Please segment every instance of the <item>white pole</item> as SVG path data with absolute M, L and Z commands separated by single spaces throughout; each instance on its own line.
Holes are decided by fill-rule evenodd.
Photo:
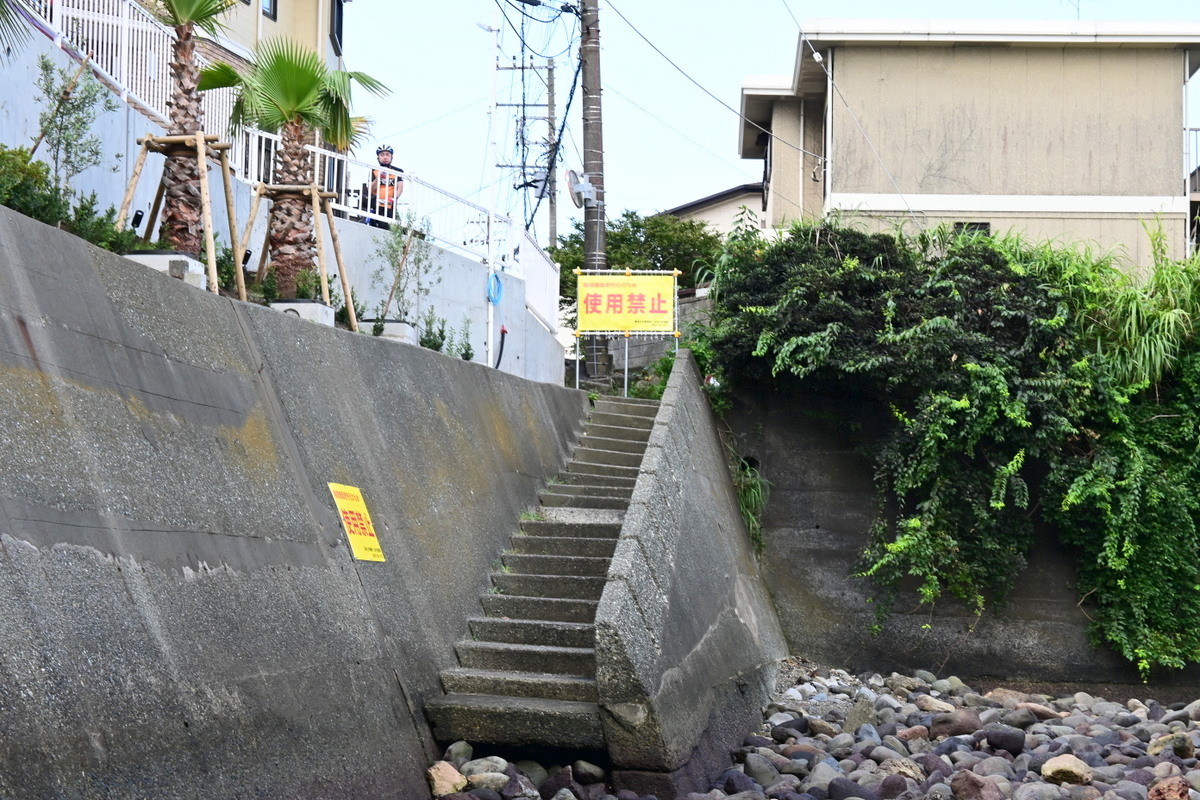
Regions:
M 624 387 L 624 398 L 629 396 L 628 386 L 629 382 L 629 341 L 630 337 L 628 332 L 626 332 L 625 339 Z

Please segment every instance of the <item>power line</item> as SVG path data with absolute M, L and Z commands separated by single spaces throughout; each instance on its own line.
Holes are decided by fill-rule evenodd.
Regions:
M 825 156 L 810 151 L 779 136 L 763 126 L 745 116 L 739 111 L 726 103 L 708 89 L 701 84 L 667 55 L 644 35 L 641 31 L 628 20 L 612 2 L 608 0 L 608 5 L 640 38 L 690 82 L 722 106 L 736 115 L 745 122 L 769 136 L 774 140 L 798 152 L 825 162 Z
M 871 138 L 853 110 L 844 94 L 834 79 L 822 56 L 816 51 L 815 47 L 808 38 L 802 27 L 800 27 L 801 41 L 801 49 L 806 43 L 815 61 L 825 73 L 830 85 L 844 104 L 846 112 L 859 130 L 895 191 L 905 205 L 910 217 L 916 221 L 920 221 L 908 201 Z

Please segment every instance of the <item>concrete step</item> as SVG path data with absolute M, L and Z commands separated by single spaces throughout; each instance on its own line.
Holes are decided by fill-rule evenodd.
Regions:
M 586 464 L 601 464 L 631 468 L 639 468 L 643 457 L 641 453 L 628 453 L 580 446 L 576 448 L 572 461 Z
M 520 528 L 523 533 L 529 536 L 572 537 L 615 539 L 620 536 L 621 524 L 617 522 L 571 522 L 547 520 L 529 520 L 520 522 Z
M 656 415 L 660 406 L 660 401 L 637 398 L 602 396 L 594 403 L 594 412 L 609 412 L 613 411 L 624 414 L 644 416 L 652 418 Z
M 586 423 L 582 435 L 633 441 L 647 442 L 650 435 L 650 428 L 633 428 L 593 423 Z
M 635 481 L 640 473 L 640 465 L 636 467 L 621 465 L 604 464 L 571 460 L 566 466 L 562 474 L 594 475 L 625 479 Z
M 654 418 L 638 415 L 598 410 L 593 412 L 589 418 L 589 423 L 594 424 L 625 428 L 641 429 L 648 431 L 653 428 Z
M 593 484 L 588 481 L 583 481 L 578 483 L 555 483 L 548 486 L 544 491 L 558 494 L 576 496 L 600 496 L 628 498 L 632 493 L 632 486 L 617 486 Z
M 585 508 L 612 509 L 627 509 L 629 502 L 629 497 L 605 496 L 593 496 L 544 491 L 539 496 L 540 502 L 545 506 L 555 506 Z
M 537 597 L 588 600 L 600 600 L 606 578 L 598 576 L 587 577 L 546 575 L 527 575 L 492 573 L 491 581 L 501 594 L 525 597 Z
M 506 553 L 502 555 L 502 563 L 512 571 L 507 574 L 572 576 L 606 576 L 611 558 L 606 557 L 593 557 L 572 555 L 527 554 Z
M 575 523 L 611 523 L 619 525 L 623 524 L 625 509 L 600 509 L 540 506 L 538 510 L 539 514 L 539 519 L 552 522 Z
M 603 486 L 632 490 L 636 482 L 636 476 L 613 476 L 597 473 L 564 471 L 557 476 L 553 485 L 563 484 L 568 485 L 580 485 Z
M 589 623 L 580 623 L 539 620 L 517 620 L 488 617 L 476 617 L 468 620 L 469 629 L 474 641 L 480 641 L 537 645 L 554 647 L 593 648 L 595 643 L 594 626 Z
M 594 703 L 597 699 L 596 683 L 593 679 L 539 673 L 468 669 L 462 667 L 442 671 L 441 676 L 443 690 L 448 694 L 499 695 L 511 697 L 540 698 Z
M 434 738 L 444 742 L 463 740 L 476 744 L 510 745 L 514 746 L 531 744 L 580 749 L 602 749 L 605 743 L 597 704 L 574 701 L 473 694 L 452 694 L 426 702 L 426 713 L 433 725 Z
M 527 554 L 585 556 L 601 558 L 610 558 L 615 550 L 616 538 L 590 538 L 578 536 L 565 537 L 521 535 L 512 537 L 511 553 Z
M 606 450 L 636 454 L 640 456 L 644 453 L 647 443 L 642 441 L 618 438 L 611 438 L 585 435 L 580 438 L 579 446 L 594 449 Z
M 464 667 L 489 670 L 535 672 L 595 678 L 595 657 L 593 647 L 560 647 L 479 641 L 460 641 L 455 646 L 460 665 Z
M 598 604 L 598 600 L 557 598 L 514 595 L 486 594 L 481 596 L 481 602 L 485 613 L 490 616 L 517 619 L 590 623 L 594 622 Z

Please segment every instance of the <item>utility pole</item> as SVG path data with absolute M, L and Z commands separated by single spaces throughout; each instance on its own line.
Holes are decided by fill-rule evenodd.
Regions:
M 547 173 L 545 190 L 548 194 L 548 211 L 549 215 L 548 238 L 548 243 L 551 248 L 557 245 L 557 202 L 556 179 L 558 149 L 557 132 L 555 114 L 555 84 L 554 80 L 555 66 L 554 59 L 549 59 L 547 68 L 548 138 L 549 161 Z
M 585 179 L 595 187 L 595 199 L 586 201 L 584 212 L 584 265 L 586 269 L 599 270 L 606 268 L 605 240 L 606 236 L 605 222 L 603 150 L 601 101 L 601 87 L 598 0 L 580 0 L 582 31 L 580 52 L 583 101 L 582 113 Z

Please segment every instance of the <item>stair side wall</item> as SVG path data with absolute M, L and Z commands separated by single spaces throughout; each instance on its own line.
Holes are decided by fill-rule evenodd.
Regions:
M 767 592 L 760 579 L 750 542 L 739 512 L 722 446 L 691 352 L 680 351 L 659 410 L 598 609 L 596 624 L 597 681 L 606 737 L 619 781 L 630 788 L 664 794 L 706 790 L 706 780 L 729 764 L 729 753 L 749 730 L 761 723 L 761 712 L 770 693 L 778 660 L 786 654 L 783 636 Z
M 0 543 L 0 797 L 286 797 L 429 798 L 424 776 L 434 745 L 421 710 L 425 698 L 441 695 L 438 672 L 457 663 L 453 649 L 486 586 L 486 574 L 544 482 L 563 467 L 582 429 L 587 396 L 402 344 L 323 327 L 271 310 L 211 295 L 0 207 Z M 354 561 L 327 485 L 331 481 L 361 488 L 386 562 Z

